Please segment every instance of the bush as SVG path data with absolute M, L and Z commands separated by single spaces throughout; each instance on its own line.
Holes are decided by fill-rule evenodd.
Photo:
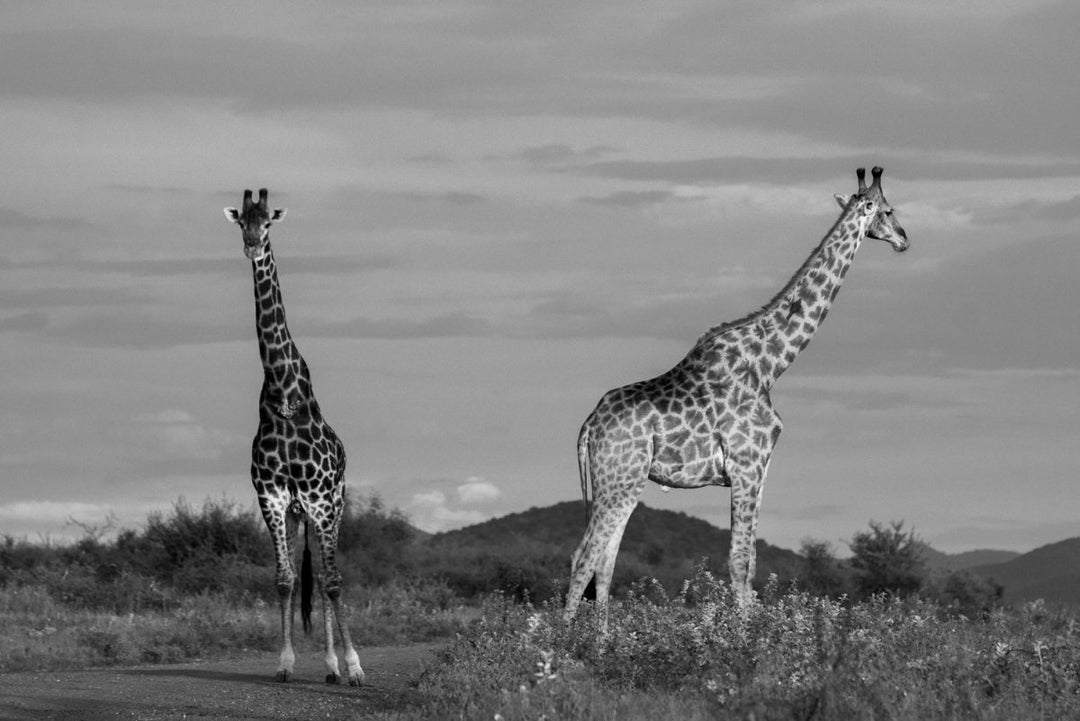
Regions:
M 893 522 L 888 529 L 871 520 L 870 530 L 855 533 L 850 546 L 853 555 L 850 564 L 855 573 L 857 588 L 863 598 L 885 593 L 901 596 L 911 595 L 919 591 L 927 577 L 922 558 L 922 545 L 912 531 L 906 533 L 902 531 L 903 522 Z
M 612 600 L 608 636 L 600 639 L 588 603 L 571 623 L 563 623 L 557 603 L 533 607 L 494 597 L 483 606 L 481 621 L 446 650 L 440 667 L 425 675 L 419 689 L 429 701 L 408 718 L 594 719 L 609 718 L 765 719 L 1080 718 L 1080 626 L 1073 617 L 1035 603 L 1017 612 L 994 610 L 983 622 L 946 615 L 936 605 L 912 598 L 877 596 L 863 602 L 845 604 L 782 587 L 774 578 L 763 590 L 761 602 L 740 614 L 727 587 L 702 565 L 677 596 L 667 598 L 657 583 L 639 583 L 625 601 Z
M 993 609 L 1000 605 L 1004 587 L 989 579 L 964 571 L 951 573 L 928 589 L 932 598 L 951 614 L 983 619 L 987 618 Z
M 835 556 L 829 543 L 807 539 L 801 543 L 800 553 L 805 559 L 804 571 L 798 576 L 799 587 L 814 595 L 825 596 L 835 599 L 851 594 L 852 588 L 850 574 L 841 562 Z

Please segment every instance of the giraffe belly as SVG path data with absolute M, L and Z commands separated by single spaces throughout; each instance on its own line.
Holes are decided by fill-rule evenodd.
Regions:
M 690 442 L 679 447 L 667 443 L 661 444 L 655 453 L 648 474 L 649 479 L 663 486 L 682 489 L 697 488 L 708 486 L 730 486 L 730 482 L 724 470 L 724 456 L 719 444 L 704 442 L 698 443 Z

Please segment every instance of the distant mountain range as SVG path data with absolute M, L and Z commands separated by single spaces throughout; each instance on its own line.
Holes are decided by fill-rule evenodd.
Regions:
M 620 549 L 617 572 L 622 569 L 624 578 L 651 575 L 671 585 L 679 578 L 686 578 L 702 557 L 708 557 L 710 568 L 724 573 L 730 545 L 730 532 L 686 513 L 652 508 L 641 502 L 629 521 Z M 944 573 L 965 571 L 993 579 L 1004 587 L 1004 601 L 1013 602 L 1042 598 L 1049 601 L 1080 602 L 1080 538 L 1072 538 L 1021 554 L 1009 551 L 981 549 L 957 554 L 944 554 L 924 544 L 923 557 L 929 570 Z M 454 548 L 493 551 L 513 549 L 543 549 L 554 565 L 569 571 L 569 558 L 584 532 L 586 521 L 583 503 L 571 501 L 511 514 L 460 529 L 431 535 L 425 542 Z M 758 582 L 775 573 L 785 580 L 800 575 L 805 560 L 798 553 L 758 540 Z
M 1033 600 L 1040 598 L 1050 601 L 1080 603 L 1080 538 L 1071 538 L 1043 546 L 1003 562 L 973 567 L 972 572 L 992 579 L 1004 587 L 1003 600 L 1010 602 Z
M 1005 563 L 1019 557 L 1020 553 L 1012 551 L 981 549 L 954 554 L 947 554 L 939 551 L 926 544 L 922 544 L 923 559 L 929 569 L 936 571 L 952 572 Z

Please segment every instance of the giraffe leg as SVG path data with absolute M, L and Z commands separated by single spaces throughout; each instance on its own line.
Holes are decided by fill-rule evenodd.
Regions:
M 574 617 L 588 583 L 593 576 L 599 561 L 598 551 L 601 545 L 594 540 L 595 535 L 593 523 L 591 519 L 589 525 L 579 545 L 573 554 L 571 560 L 571 580 L 567 594 L 564 612 L 564 620 L 568 621 Z
M 338 683 L 340 679 L 339 664 L 335 649 L 334 634 L 334 615 L 332 605 L 327 593 L 324 574 L 320 572 L 317 576 L 316 580 L 323 610 L 324 650 L 324 662 L 328 671 L 326 678 L 326 683 Z M 305 543 L 310 540 L 310 527 L 312 523 L 309 519 L 305 528 Z
M 628 521 L 636 505 L 637 499 L 635 494 L 632 504 L 627 503 L 620 506 L 612 513 L 611 520 L 612 526 L 610 535 L 601 555 L 596 573 L 596 602 L 599 619 L 599 628 L 601 637 L 606 637 L 608 631 L 609 613 L 609 593 L 620 544 Z
M 322 559 L 322 568 L 319 581 L 322 592 L 332 608 L 332 614 L 327 614 L 326 628 L 332 640 L 332 619 L 336 618 L 339 632 L 342 642 L 349 686 L 360 686 L 364 678 L 364 672 L 360 664 L 358 655 L 353 645 L 348 627 L 344 602 L 342 598 L 342 578 L 336 566 L 336 547 L 341 510 L 339 507 L 333 517 L 317 527 L 317 533 Z M 328 639 L 327 646 L 329 650 L 327 656 L 328 674 L 326 679 L 327 683 L 336 683 L 340 681 L 336 656 L 333 652 L 333 641 Z M 333 666 L 330 665 L 330 655 L 333 655 Z
M 281 623 L 281 648 L 278 667 L 275 678 L 282 683 L 292 680 L 295 656 L 292 644 L 292 635 L 296 573 L 294 567 L 293 551 L 298 521 L 282 507 L 279 512 L 267 517 L 267 523 L 273 535 L 277 566 L 276 585 L 278 591 Z
M 639 480 L 612 480 L 601 473 L 595 476 L 602 480 L 597 484 L 590 521 L 582 540 L 572 557 L 573 569 L 563 617 L 568 620 L 574 616 L 586 586 L 595 573 L 596 579 L 596 604 L 602 630 L 606 631 L 608 594 L 620 543 L 626 525 L 644 486 L 644 476 Z
M 748 468 L 732 474 L 731 498 L 731 548 L 729 556 L 729 570 L 733 589 L 738 607 L 745 612 L 756 598 L 751 584 L 756 574 L 756 539 L 758 519 L 769 460 L 767 453 L 764 460 L 750 464 Z
M 318 585 L 323 609 L 324 631 L 324 646 L 325 650 L 324 657 L 324 662 L 328 672 L 326 678 L 326 683 L 339 683 L 340 677 L 339 664 L 335 649 L 334 622 L 335 618 L 332 605 L 325 588 L 325 581 L 321 572 L 318 577 Z

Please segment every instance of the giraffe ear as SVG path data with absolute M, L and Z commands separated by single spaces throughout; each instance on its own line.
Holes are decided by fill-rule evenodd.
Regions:
M 286 213 L 286 209 L 282 208 L 275 208 L 272 213 L 270 219 L 273 221 L 280 221 L 284 217 Z
M 834 197 L 837 202 L 842 209 L 846 209 L 849 202 L 852 196 L 843 194 L 835 194 Z
M 225 215 L 230 222 L 239 222 L 240 217 L 240 213 L 236 208 L 232 207 L 225 207 L 224 210 Z

